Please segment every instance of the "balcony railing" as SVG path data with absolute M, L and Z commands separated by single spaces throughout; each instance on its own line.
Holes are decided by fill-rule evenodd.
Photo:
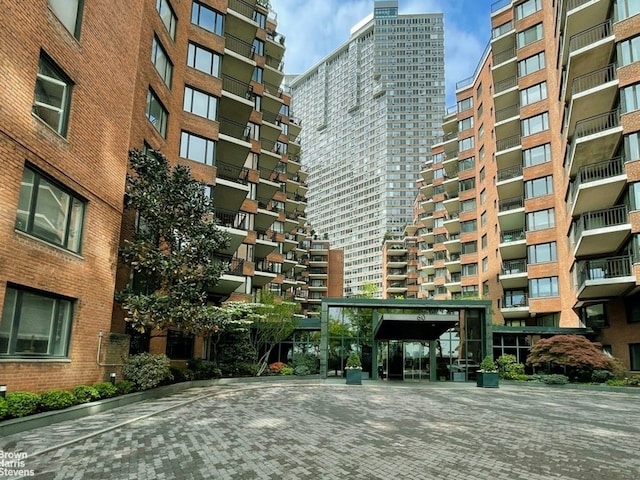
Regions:
M 519 229 L 515 229 L 502 232 L 500 236 L 501 243 L 509 243 L 524 240 L 526 239 L 526 233 L 524 227 Z
M 602 23 L 582 32 L 576 34 L 570 37 L 569 46 L 569 53 L 571 53 L 612 35 L 612 23 L 610 19 Z
M 624 165 L 624 159 L 621 155 L 610 160 L 584 166 L 579 169 L 575 180 L 571 185 L 571 198 L 575 198 L 575 194 L 580 186 L 587 183 L 618 176 L 625 174 Z
M 613 63 L 605 67 L 577 77 L 573 80 L 572 87 L 572 96 L 612 81 L 617 78 L 616 71 L 616 65 Z
M 249 19 L 253 19 L 254 8 L 251 4 L 247 3 L 242 0 L 229 0 L 228 7 L 233 10 L 249 18 Z
M 227 91 L 233 94 L 246 99 L 250 99 L 252 94 L 252 88 L 250 85 L 243 82 L 227 75 L 222 75 L 222 88 Z
M 267 55 L 265 58 L 265 64 L 277 70 L 282 71 L 284 64 L 282 61 L 274 57 Z
M 573 227 L 574 233 L 574 239 L 578 239 L 584 231 L 614 226 L 618 225 L 622 225 L 628 222 L 628 210 L 627 205 L 620 205 L 596 211 L 587 212 L 581 215 L 575 222 Z
M 219 222 L 220 225 L 225 227 L 237 229 L 245 230 L 245 221 L 248 215 L 243 213 L 238 213 L 221 210 L 215 210 L 215 216 Z
M 494 66 L 505 62 L 516 57 L 516 49 L 513 47 L 493 54 L 493 62 Z
M 268 82 L 264 82 L 264 86 L 266 91 L 270 94 L 277 97 L 281 97 L 283 93 L 282 89 L 278 86 L 270 83 Z
M 524 207 L 524 199 L 521 195 L 517 197 L 513 197 L 499 201 L 499 212 L 503 212 L 512 210 Z
M 275 113 L 266 110 L 262 110 L 262 119 L 267 122 L 278 125 L 280 124 L 279 117 L 279 115 Z
M 498 1 L 493 2 L 491 6 L 491 11 L 492 13 L 497 11 L 505 7 L 511 3 L 511 0 L 496 0 Z
M 517 76 L 512 76 L 514 77 L 507 78 L 496 83 L 494 87 L 494 94 L 497 94 L 509 89 L 513 88 L 517 86 L 518 82 Z
M 515 293 L 510 295 L 506 295 L 503 299 L 503 308 L 512 308 L 525 307 L 529 305 L 528 300 L 528 295 L 525 293 Z
M 584 4 L 592 0 L 569 0 L 567 3 L 567 12 L 568 12 L 579 7 Z
M 233 36 L 226 33 L 225 36 L 225 47 L 250 59 L 253 58 L 254 50 L 253 45 L 238 38 Z
M 235 165 L 224 162 L 216 161 L 217 170 L 216 174 L 217 178 L 219 178 L 246 185 L 248 182 L 249 169 Z
M 602 280 L 612 278 L 616 278 L 625 277 L 633 275 L 632 260 L 632 256 L 618 256 L 599 259 L 577 262 L 577 276 L 578 284 L 582 285 L 588 280 Z
M 522 273 L 527 273 L 527 263 L 526 259 L 519 259 L 515 260 L 507 261 L 503 262 L 501 270 L 501 274 L 506 275 L 510 275 Z
M 518 134 L 496 141 L 496 149 L 498 152 L 504 150 L 519 146 L 521 143 L 521 136 Z
M 244 124 L 235 121 L 224 117 L 219 117 L 219 132 L 226 135 L 246 141 L 250 141 L 250 130 L 246 123 Z
M 496 111 L 495 115 L 496 123 L 519 115 L 520 105 L 516 104 Z
M 503 181 L 518 177 L 523 175 L 523 168 L 520 164 L 516 166 L 510 167 L 502 169 L 497 172 L 497 181 Z
M 492 39 L 493 39 L 497 38 L 513 30 L 514 29 L 512 20 L 507 22 L 499 26 L 492 29 Z
M 611 129 L 620 125 L 620 113 L 619 108 L 611 111 L 582 120 L 576 123 L 575 132 L 575 137 L 579 138 L 602 132 Z

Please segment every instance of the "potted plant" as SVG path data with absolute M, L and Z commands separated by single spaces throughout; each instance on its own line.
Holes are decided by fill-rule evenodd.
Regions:
M 346 385 L 362 385 L 362 367 L 360 358 L 357 352 L 351 352 L 347 360 L 346 367 Z
M 498 370 L 494 361 L 491 356 L 486 356 L 483 360 L 480 365 L 480 369 L 477 373 L 476 377 L 477 387 L 490 388 L 499 388 L 499 377 Z

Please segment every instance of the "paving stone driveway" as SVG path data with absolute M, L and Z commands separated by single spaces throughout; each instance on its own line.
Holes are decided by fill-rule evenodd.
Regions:
M 62 423 L 0 439 L 0 452 L 26 452 L 25 467 L 42 479 L 408 479 L 531 480 L 564 479 L 640 480 L 640 394 L 504 385 L 499 389 L 480 389 L 471 384 L 423 384 L 368 382 L 361 387 L 321 381 L 276 383 L 219 385 L 186 391 L 165 398 L 133 404 L 79 420 Z

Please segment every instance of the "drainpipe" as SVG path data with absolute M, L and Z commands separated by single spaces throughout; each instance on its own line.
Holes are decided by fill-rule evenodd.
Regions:
M 103 330 L 99 330 L 99 337 L 97 350 L 97 354 L 96 361 L 97 365 L 104 367 L 107 366 L 122 366 L 125 364 L 121 363 L 109 364 L 100 362 L 101 345 L 104 334 Z

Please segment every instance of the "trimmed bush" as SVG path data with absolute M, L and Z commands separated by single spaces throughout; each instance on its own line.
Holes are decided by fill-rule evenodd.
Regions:
M 309 373 L 319 373 L 319 360 L 316 355 L 309 353 L 297 353 L 292 356 L 292 366 L 296 369 L 301 366 L 305 366 Z
M 283 375 L 293 375 L 294 373 L 294 368 L 288 366 L 284 366 L 280 371 L 280 374 Z
M 117 389 L 115 385 L 108 382 L 102 382 L 92 385 L 98 392 L 100 399 L 109 398 L 115 396 L 117 393 Z
M 311 373 L 306 365 L 299 365 L 294 368 L 294 374 L 297 376 L 303 376 L 308 375 Z
M 187 362 L 187 368 L 192 372 L 191 379 L 185 371 L 186 380 L 205 380 L 222 377 L 220 369 L 215 361 L 204 360 L 199 358 L 193 358 Z
M 506 354 L 500 356 L 497 360 L 498 367 L 500 378 L 507 380 L 515 380 L 519 377 L 525 374 L 525 366 L 522 364 L 516 363 L 516 359 L 515 355 Z
M 170 369 L 170 362 L 168 357 L 163 354 L 152 355 L 147 353 L 141 353 L 141 354 L 130 356 L 125 363 L 122 370 L 125 378 L 133 381 L 140 390 L 144 390 L 156 387 L 164 381 L 173 379 Z
M 63 390 L 54 390 L 45 392 L 40 395 L 40 407 L 42 411 L 58 410 L 72 406 L 77 402 L 75 395 L 72 392 Z
M 8 406 L 6 401 L 4 398 L 0 398 L 0 420 L 4 419 L 8 414 Z
M 604 383 L 608 381 L 609 380 L 614 378 L 614 374 L 612 372 L 605 370 L 594 370 L 591 375 L 591 381 L 595 383 Z
M 8 411 L 8 417 L 13 418 L 20 418 L 37 412 L 40 402 L 40 395 L 28 392 L 13 392 L 6 395 L 6 400 Z
M 626 386 L 627 384 L 624 379 L 609 379 L 607 380 L 606 381 L 606 385 L 609 386 Z
M 554 385 L 560 385 L 567 384 L 569 381 L 567 376 L 560 374 L 553 374 L 549 375 L 543 376 L 543 381 L 545 384 Z
M 627 379 L 627 385 L 634 386 L 640 386 L 640 375 L 633 375 Z
M 78 403 L 88 403 L 92 401 L 97 400 L 101 397 L 97 389 L 93 387 L 84 385 L 80 385 L 73 388 L 73 393 L 75 396 Z
M 131 381 L 127 380 L 123 380 L 116 382 L 116 385 L 115 385 L 117 392 L 118 395 L 122 395 L 130 393 L 134 391 L 135 389 L 135 383 Z

